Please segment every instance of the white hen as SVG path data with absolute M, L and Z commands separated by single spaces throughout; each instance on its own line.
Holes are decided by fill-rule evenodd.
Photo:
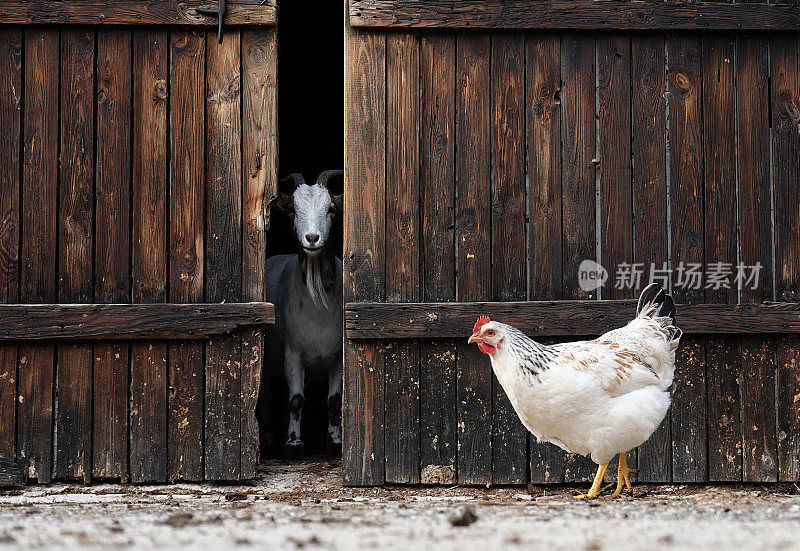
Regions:
M 645 442 L 662 422 L 670 405 L 669 388 L 673 379 L 676 349 L 682 332 L 674 325 L 675 306 L 672 298 L 658 285 L 652 284 L 643 291 L 639 300 L 636 317 L 624 327 L 606 333 L 596 340 L 547 345 L 537 343 L 512 326 L 480 317 L 468 342 L 475 343 L 490 357 L 493 369 L 523 424 L 538 440 L 552 443 L 569 452 L 590 456 L 599 466 L 589 493 L 575 497 L 597 498 L 608 463 L 616 454 L 620 454 L 617 486 L 613 495 L 617 497 L 625 485 L 630 488 L 629 473 L 636 472 L 627 466 L 626 453 Z

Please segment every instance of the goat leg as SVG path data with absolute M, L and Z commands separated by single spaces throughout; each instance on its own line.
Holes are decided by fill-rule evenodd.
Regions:
M 341 457 L 341 445 L 342 399 L 342 363 L 337 363 L 336 367 L 330 371 L 329 376 L 328 403 L 328 436 L 326 440 L 326 452 L 328 456 Z
M 260 386 L 256 409 L 256 416 L 259 427 L 259 449 L 260 459 L 266 459 L 272 456 L 278 450 L 275 450 L 275 439 L 272 415 L 272 404 L 271 395 L 270 374 L 262 370 Z
M 305 374 L 301 362 L 300 354 L 288 346 L 285 350 L 285 361 L 286 377 L 289 388 L 289 421 L 287 433 L 287 440 L 284 446 L 284 457 L 288 459 L 297 459 L 305 456 L 305 448 L 302 441 L 301 428 L 302 411 L 304 404 L 304 382 Z

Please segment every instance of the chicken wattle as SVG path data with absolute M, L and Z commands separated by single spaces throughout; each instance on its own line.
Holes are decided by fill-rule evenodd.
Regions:
M 629 473 L 636 472 L 627 466 L 626 453 L 645 442 L 662 422 L 670 406 L 669 388 L 673 379 L 676 351 L 682 331 L 675 326 L 675 304 L 658 284 L 651 284 L 640 295 L 636 317 L 625 326 L 608 332 L 594 340 L 545 345 L 535 342 L 513 326 L 490 320 L 485 315 L 478 319 L 469 342 L 476 343 L 490 358 L 493 370 L 525 427 L 540 441 L 549 442 L 569 452 L 589 456 L 599 465 L 591 490 L 577 497 L 597 498 L 608 463 L 620 453 L 617 487 L 613 495 L 617 497 L 625 486 L 630 487 Z

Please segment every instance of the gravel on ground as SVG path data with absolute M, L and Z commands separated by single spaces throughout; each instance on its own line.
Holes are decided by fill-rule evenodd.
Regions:
M 606 549 L 734 549 L 800 549 L 800 494 L 796 485 L 732 486 L 671 485 L 667 486 L 634 486 L 634 494 L 614 499 L 607 495 L 589 502 L 574 499 L 575 487 L 486 488 L 460 487 L 342 488 L 340 462 L 325 459 L 293 463 L 269 462 L 262 467 L 259 479 L 250 484 L 232 485 L 190 484 L 143 486 L 108 484 L 94 485 L 60 484 L 0 492 L 0 548 L 127 549 L 229 548 L 234 549 L 330 549 L 353 551 L 362 549 L 443 550 L 499 549 L 597 550 Z

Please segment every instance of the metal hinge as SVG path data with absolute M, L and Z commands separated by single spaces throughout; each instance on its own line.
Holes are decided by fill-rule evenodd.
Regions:
M 227 9 L 227 0 L 219 0 L 218 5 L 206 5 L 197 7 L 196 12 L 202 15 L 209 16 L 214 16 L 218 18 L 218 42 L 221 44 L 223 40 L 223 33 L 224 19 Z

